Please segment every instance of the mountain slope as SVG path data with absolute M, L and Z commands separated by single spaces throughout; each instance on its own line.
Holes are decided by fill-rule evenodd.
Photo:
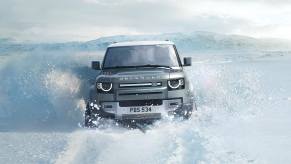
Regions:
M 174 42 L 178 46 L 179 50 L 186 51 L 194 51 L 217 50 L 290 50 L 291 45 L 289 41 L 277 39 L 258 39 L 250 37 L 237 35 L 227 35 L 208 32 L 204 32 L 198 31 L 199 32 L 185 33 L 172 33 L 153 35 L 122 35 L 98 38 L 98 39 L 85 42 L 77 42 L 55 43 L 41 43 L 37 44 L 27 43 L 18 43 L 12 41 L 8 39 L 0 39 L 0 52 L 23 51 L 28 51 L 43 50 L 50 51 L 67 50 L 84 51 L 99 50 L 103 50 L 110 44 L 114 42 L 128 41 L 145 40 L 170 40 Z

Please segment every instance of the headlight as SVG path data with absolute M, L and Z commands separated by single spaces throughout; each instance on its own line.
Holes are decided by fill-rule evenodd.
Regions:
M 170 80 L 168 81 L 168 85 L 169 89 L 173 89 L 171 90 L 176 89 L 184 89 L 184 79 L 173 79 L 175 80 Z
M 108 92 L 112 90 L 112 85 L 113 87 L 112 83 L 104 82 L 100 83 L 102 82 L 98 82 L 96 85 L 98 91 L 99 90 L 103 92 Z

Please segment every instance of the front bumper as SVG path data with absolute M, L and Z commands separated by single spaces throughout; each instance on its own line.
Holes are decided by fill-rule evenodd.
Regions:
M 182 107 L 183 103 L 183 98 L 175 98 L 171 99 L 163 99 L 141 100 L 128 100 L 122 101 L 104 102 L 100 102 L 100 106 L 102 111 L 107 115 L 112 115 L 115 119 L 119 120 L 137 119 L 159 119 L 163 117 L 163 116 L 167 116 L 172 114 L 178 109 Z

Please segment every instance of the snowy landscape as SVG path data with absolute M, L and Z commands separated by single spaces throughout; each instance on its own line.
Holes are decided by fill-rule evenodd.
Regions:
M 243 163 L 291 163 L 291 75 L 291 50 L 289 41 L 276 39 L 258 39 L 250 37 L 235 35 L 226 35 L 199 31 L 190 33 L 174 33 L 155 35 L 129 35 L 106 37 L 84 42 L 42 43 L 19 42 L 12 39 L 0 39 L 0 163 L 128 163 L 169 163 L 173 164 L 182 163 L 220 163 L 224 164 Z M 99 129 L 88 129 L 82 128 L 85 105 L 91 78 L 93 80 L 98 72 L 90 69 L 90 61 L 95 60 L 102 60 L 106 46 L 114 42 L 137 40 L 167 40 L 175 42 L 181 56 L 192 56 L 192 67 L 185 68 L 194 86 L 194 92 L 198 109 L 188 121 L 176 121 L 166 119 L 149 126 L 145 134 L 137 129 L 128 129 L 109 121 L 106 127 Z

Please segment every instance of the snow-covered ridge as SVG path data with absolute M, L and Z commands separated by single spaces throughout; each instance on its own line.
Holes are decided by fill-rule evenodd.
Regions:
M 63 50 L 79 50 L 77 51 L 103 50 L 110 44 L 114 42 L 131 41 L 163 40 L 169 40 L 174 42 L 180 50 L 186 51 L 215 50 L 279 50 L 291 50 L 291 45 L 289 41 L 277 39 L 258 39 L 250 37 L 237 35 L 227 35 L 208 32 L 194 32 L 190 33 L 172 33 L 153 35 L 122 35 L 98 38 L 98 39 L 85 42 L 76 42 L 54 43 L 26 43 L 16 42 L 10 39 L 0 39 L 0 52 L 23 51 L 46 50 L 54 51 Z

